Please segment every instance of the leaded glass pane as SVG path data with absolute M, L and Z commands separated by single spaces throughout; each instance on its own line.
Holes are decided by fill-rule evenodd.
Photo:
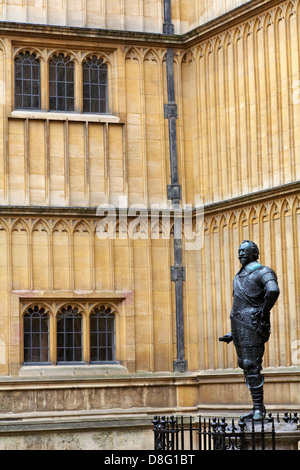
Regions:
M 81 362 L 83 357 L 82 348 L 82 317 L 77 308 L 70 305 L 69 306 L 62 308 L 57 315 L 57 362 Z
M 24 331 L 24 362 L 27 364 L 34 363 L 49 362 L 49 315 L 46 313 L 44 308 L 35 305 L 34 307 L 29 307 L 24 315 L 23 323 Z
M 59 56 L 53 56 L 52 60 L 49 63 L 49 109 L 53 111 L 74 111 L 75 101 L 74 74 L 74 64 L 68 56 L 64 58 L 63 54 L 59 54 Z
M 83 112 L 88 113 L 104 114 L 108 112 L 107 85 L 107 66 L 102 59 L 98 59 L 94 56 L 91 58 L 87 58 L 86 62 L 83 65 Z
M 104 362 L 115 361 L 115 317 L 110 308 L 100 307 L 96 307 L 92 312 L 90 316 L 90 358 L 91 362 Z
M 40 64 L 35 55 L 28 52 L 24 53 L 20 53 L 18 57 L 15 60 L 15 109 L 40 109 Z

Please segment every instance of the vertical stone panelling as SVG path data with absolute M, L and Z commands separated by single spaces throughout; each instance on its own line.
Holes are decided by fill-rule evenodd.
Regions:
M 194 28 L 198 26 L 206 23 L 246 3 L 245 0 L 225 0 L 221 1 L 203 0 L 197 0 L 190 2 L 187 0 L 180 0 L 180 4 L 182 4 L 181 23 L 181 32 L 185 32 Z
M 8 157 L 7 161 L 8 171 L 7 176 L 10 204 L 39 206 L 48 205 L 48 200 L 50 206 L 71 206 L 76 207 L 97 206 L 109 202 L 118 207 L 120 197 L 126 193 L 125 142 L 123 125 L 89 123 L 66 121 L 50 121 L 30 119 L 9 119 L 8 144 L 4 140 L 3 147 L 3 166 L 7 147 Z M 139 202 L 145 196 L 142 192 Z M 4 190 L 6 179 L 3 179 Z
M 292 220 L 292 228 L 293 248 L 294 270 L 291 274 L 290 278 L 295 289 L 295 297 L 297 300 L 295 304 L 295 309 L 291 317 L 291 327 L 293 330 L 293 337 L 295 341 L 299 341 L 300 333 L 300 304 L 298 299 L 300 298 L 300 286 L 298 281 L 300 277 L 300 212 L 300 198 L 299 196 L 294 199 L 291 204 L 292 212 L 291 216 Z
M 90 27 L 105 28 L 106 23 L 105 4 L 105 0 L 97 0 L 99 1 L 91 0 L 86 0 L 86 24 L 90 26 Z
M 5 82 L 5 58 L 4 45 L 2 41 L 0 41 L 0 135 L 1 139 L 0 152 L 0 199 L 1 203 L 5 202 L 6 190 L 5 188 L 6 184 L 6 158 L 6 154 L 7 148 L 5 134 L 6 121 L 5 116 L 6 89 Z
M 70 206 L 84 206 L 86 202 L 85 193 L 86 176 L 85 157 L 86 148 L 85 147 L 85 128 L 83 123 L 73 123 L 68 124 L 68 146 L 67 153 L 68 151 L 69 171 L 70 197 Z
M 288 119 L 290 124 L 289 127 L 290 155 L 290 178 L 292 181 L 297 179 L 297 172 L 296 165 L 299 158 L 299 152 L 296 148 L 296 141 L 295 136 L 299 122 L 300 103 L 299 96 L 299 60 L 298 37 L 299 32 L 297 28 L 296 3 L 290 2 L 288 3 L 286 12 L 287 24 L 286 34 L 287 54 L 287 78 L 288 100 Z M 298 93 L 296 97 L 294 92 L 295 87 Z
M 206 204 L 283 184 L 289 183 L 297 179 L 298 164 L 298 146 L 297 130 L 299 126 L 298 110 L 299 106 L 299 35 L 298 31 L 299 17 L 296 13 L 297 2 L 287 2 L 221 35 L 203 42 L 197 49 L 196 58 L 198 66 L 196 72 L 191 69 L 190 73 L 197 73 L 197 80 L 200 158 L 195 152 L 195 168 L 199 175 L 194 191 L 203 194 Z M 185 88 L 189 86 L 188 81 L 183 79 L 183 98 L 188 100 Z
M 152 310 L 154 330 L 153 332 L 154 350 L 154 363 L 156 371 L 164 371 L 171 370 L 173 357 L 172 352 L 172 319 L 170 279 L 170 273 L 169 269 L 170 261 L 170 241 L 166 228 L 158 223 L 153 229 L 153 233 L 157 238 L 151 240 L 151 271 L 152 277 L 151 281 L 152 287 Z
M 0 373 L 4 375 L 8 375 L 8 370 L 9 358 L 8 354 L 9 334 L 9 307 L 8 292 L 11 287 L 11 265 L 10 242 L 10 237 L 8 228 L 5 222 L 1 219 L 0 224 L 0 243 L 1 247 L 0 254 L 0 299 L 2 307 L 0 314 L 0 326 L 1 324 L 0 333 Z
M 131 31 L 144 31 L 144 17 L 143 6 L 144 0 L 124 0 L 124 11 L 123 13 L 125 17 L 125 29 Z
M 132 289 L 132 253 L 131 241 L 128 236 L 126 223 L 120 222 L 116 228 L 116 240 L 113 240 L 112 245 L 114 267 L 113 265 L 114 275 L 114 290 L 119 291 Z
M 50 239 L 49 228 L 47 224 L 42 220 L 35 223 L 32 229 L 32 276 L 33 284 L 32 288 L 35 290 L 47 290 L 52 288 L 50 281 L 50 271 L 51 267 L 50 250 Z
M 123 131 L 122 126 L 114 125 L 109 125 L 107 129 L 108 134 L 107 139 L 108 172 L 109 186 L 109 202 L 116 207 L 120 207 L 120 199 L 124 195 L 125 191 L 124 176 L 124 159 L 125 157 L 124 152 Z
M 99 124 L 89 123 L 88 128 L 88 137 L 87 135 L 88 143 L 87 151 L 89 162 L 89 206 L 97 206 L 108 201 L 106 197 L 107 193 L 106 184 L 107 186 L 107 179 L 105 173 L 105 152 L 106 150 L 105 143 L 104 124 Z
M 107 290 L 112 291 L 114 283 L 113 279 L 114 271 L 113 259 L 112 246 L 112 241 L 110 238 L 107 225 L 102 226 L 98 225 L 95 232 L 94 245 L 94 286 L 95 290 Z
M 30 235 L 29 230 L 26 224 L 21 220 L 17 220 L 14 224 L 11 231 L 11 249 L 12 271 L 12 289 L 17 290 L 27 290 L 31 288 L 30 283 L 30 273 L 31 267 L 29 252 L 30 247 L 29 240 Z
M 125 60 L 126 60 L 125 70 L 126 80 L 126 87 L 125 91 L 126 95 L 127 124 L 126 129 L 126 135 L 128 154 L 128 191 L 129 205 L 134 204 L 143 204 L 147 201 L 145 199 L 146 193 L 146 178 L 145 145 L 144 126 L 143 122 L 145 117 L 143 106 L 143 80 L 142 73 L 141 58 L 138 51 L 134 49 L 130 49 L 126 54 Z
M 51 121 L 49 128 L 49 149 L 50 171 L 50 205 L 57 206 L 61 206 L 65 205 L 65 199 L 66 195 L 65 191 L 67 183 L 67 177 L 65 180 L 65 152 L 66 152 L 64 123 L 60 122 Z
M 44 121 L 35 121 L 33 120 L 28 122 L 28 137 L 27 135 L 28 143 L 28 165 L 29 179 L 28 184 L 29 198 L 29 204 L 34 205 L 45 205 L 46 201 L 46 164 L 47 166 L 45 151 L 46 148 L 45 141 L 46 136 L 44 130 Z
M 37 24 L 48 24 L 109 29 L 116 29 L 137 31 L 161 32 L 161 21 L 162 0 L 128 0 L 78 0 L 74 1 L 68 0 L 25 0 L 0 0 L 0 10 L 1 20 L 25 22 Z
M 10 204 L 22 205 L 26 205 L 26 193 L 27 169 L 25 165 L 25 124 L 24 120 L 9 120 L 8 143 L 8 176 L 9 200 Z
M 124 29 L 125 25 L 124 24 L 125 17 L 124 16 L 124 1 L 126 0 L 116 0 L 108 1 L 106 0 L 105 4 L 106 18 L 106 26 L 104 26 L 108 29 Z
M 77 291 L 85 291 L 92 290 L 93 266 L 91 255 L 91 237 L 90 228 L 87 224 L 83 222 L 78 222 L 74 228 L 73 233 L 73 258 L 74 280 L 74 289 Z
M 72 282 L 73 272 L 71 252 L 70 233 L 69 234 L 70 229 L 64 221 L 60 221 L 55 224 L 53 231 L 53 247 L 52 251 L 53 255 L 52 261 L 53 273 L 53 290 L 69 290 L 73 288 Z
M 152 305 L 151 272 L 149 262 L 149 241 L 145 238 L 136 238 L 132 241 L 133 251 L 133 262 L 134 284 L 135 295 L 134 296 L 135 320 L 136 355 L 136 371 L 149 371 L 153 370 L 153 343 Z M 139 226 L 136 233 L 138 237 L 140 232 L 146 229 L 145 227 Z M 145 236 L 148 236 L 146 231 Z
M 158 52 L 149 50 L 146 54 L 143 61 L 144 91 L 145 132 L 146 146 L 147 173 L 148 199 L 148 204 L 163 204 L 166 197 L 165 184 L 164 152 L 163 143 L 164 136 L 163 133 L 162 111 L 163 107 L 162 82 L 162 69 L 161 58 Z
M 65 24 L 65 20 L 66 8 L 65 4 L 66 0 L 52 0 L 50 3 L 45 6 L 44 7 L 46 11 L 47 19 L 47 24 L 54 24 L 61 25 Z
M 181 68 L 182 94 L 182 123 L 183 133 L 182 137 L 183 141 L 183 149 L 185 168 L 185 178 L 187 182 L 185 186 L 185 199 L 188 204 L 194 204 L 194 178 L 198 178 L 200 173 L 199 168 L 198 139 L 197 92 L 197 85 L 196 80 L 197 76 L 195 59 L 192 51 L 189 52 L 182 57 Z

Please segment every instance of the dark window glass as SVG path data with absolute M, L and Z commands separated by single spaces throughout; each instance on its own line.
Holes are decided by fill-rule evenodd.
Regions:
M 90 316 L 90 357 L 91 362 L 107 362 L 116 360 L 115 355 L 115 315 L 112 313 L 110 308 L 105 308 L 105 306 L 95 307 Z
M 28 364 L 33 363 L 47 363 L 49 360 L 49 315 L 46 313 L 44 308 L 37 305 L 28 308 L 24 316 L 24 363 Z
M 53 111 L 74 111 L 75 100 L 74 89 L 74 64 L 70 59 L 70 57 L 65 57 L 62 53 L 57 56 L 53 56 L 49 63 L 49 109 Z
M 70 305 L 63 308 L 58 312 L 57 319 L 57 362 L 80 362 L 83 360 L 82 347 L 82 317 L 77 308 Z
M 40 109 L 40 62 L 36 58 L 35 54 L 31 54 L 27 52 L 25 53 L 20 53 L 18 57 L 15 60 L 15 109 Z
M 103 114 L 108 112 L 108 88 L 107 83 L 108 79 L 107 70 L 107 66 L 102 59 L 98 59 L 94 55 L 92 58 L 88 58 L 83 65 L 83 112 L 88 113 L 99 113 Z

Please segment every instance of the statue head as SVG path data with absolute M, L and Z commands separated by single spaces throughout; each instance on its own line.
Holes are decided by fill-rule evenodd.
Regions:
M 246 266 L 248 264 L 253 261 L 256 261 L 259 257 L 259 250 L 257 245 L 253 242 L 249 240 L 244 240 L 241 244 L 238 250 L 238 257 L 242 265 L 242 266 Z

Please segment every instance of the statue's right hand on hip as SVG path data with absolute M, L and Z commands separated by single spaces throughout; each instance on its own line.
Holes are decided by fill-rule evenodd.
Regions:
M 233 340 L 232 338 L 232 334 L 230 331 L 230 333 L 223 335 L 225 336 L 219 337 L 219 341 L 229 343 Z

